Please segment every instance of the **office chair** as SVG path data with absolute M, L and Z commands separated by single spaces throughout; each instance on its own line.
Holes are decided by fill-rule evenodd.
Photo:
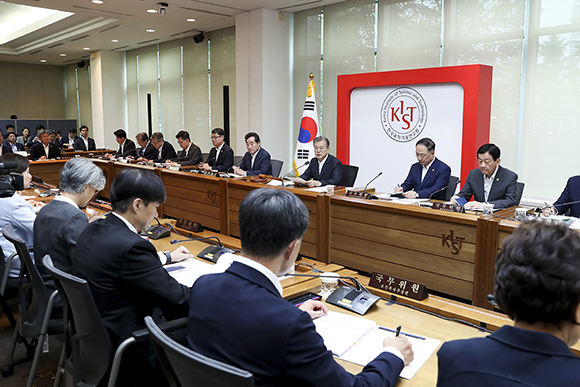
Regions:
M 6 288 L 13 289 L 18 289 L 18 278 L 9 278 L 8 276 L 11 264 L 12 259 L 16 256 L 16 253 L 11 254 L 5 262 L 5 256 L 1 247 L 0 248 L 0 280 L 1 278 L 0 287 L 0 307 L 3 311 L 10 323 L 13 329 L 17 328 L 16 327 L 16 320 L 13 314 L 6 301 L 5 292 Z M 29 344 L 26 341 L 27 349 Z
M 171 387 L 217 386 L 224 387 L 254 387 L 253 375 L 248 372 L 202 355 L 192 350 L 181 345 L 170 338 L 158 327 L 150 316 L 145 318 L 145 323 L 152 340 L 157 355 Z M 187 319 L 183 319 L 183 323 L 187 325 Z
M 523 195 L 524 187 L 525 187 L 525 183 L 521 182 L 517 182 L 516 185 L 516 194 L 517 204 L 518 206 L 520 202 Z
M 355 183 L 359 168 L 358 166 L 346 165 L 342 165 L 342 174 L 340 182 L 338 185 L 340 186 L 349 187 L 353 187 Z
M 275 159 L 271 159 L 272 171 L 272 176 L 275 177 L 279 177 L 281 171 L 283 166 L 283 161 Z
M 11 224 L 2 229 L 3 236 L 14 245 L 22 264 L 19 278 L 18 299 L 18 316 L 16 328 L 13 335 L 11 345 L 9 363 L 2 367 L 2 376 L 9 376 L 13 374 L 14 356 L 15 347 L 20 338 L 32 338 L 32 343 L 36 346 L 27 387 L 32 387 L 46 334 L 61 334 L 64 330 L 62 318 L 51 319 L 54 301 L 58 294 L 56 290 L 50 294 L 31 257 L 24 241 L 17 237 Z
M 243 156 L 234 156 L 234 165 L 238 167 L 239 167 L 243 159 Z
M 449 183 L 449 184 L 445 192 L 445 201 L 449 201 L 451 198 L 455 193 L 458 184 L 460 180 L 459 177 L 454 176 L 450 176 Z

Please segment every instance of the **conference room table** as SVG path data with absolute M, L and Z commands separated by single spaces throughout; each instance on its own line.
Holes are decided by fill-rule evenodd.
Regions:
M 380 200 L 367 200 L 342 196 L 343 190 L 335 190 L 334 194 L 321 193 L 297 187 L 273 187 L 292 191 L 301 199 L 309 211 L 310 221 L 300 252 L 304 256 L 326 264 L 333 263 L 369 273 L 374 271 L 424 284 L 429 290 L 455 297 L 477 306 L 493 309 L 485 297 L 493 291 L 493 282 L 495 259 L 502 242 L 515 225 L 499 217 L 448 212 Z M 239 237 L 238 211 L 241 200 L 251 191 L 267 186 L 262 182 L 252 182 L 250 177 L 228 178 L 95 158 L 94 163 L 102 169 L 107 181 L 99 196 L 108 199 L 111 182 L 120 171 L 127 168 L 139 168 L 154 171 L 166 186 L 167 200 L 158 210 L 161 216 L 198 222 L 207 229 L 228 236 Z M 58 171 L 66 160 L 32 161 L 30 168 L 32 173 L 53 184 L 58 184 Z

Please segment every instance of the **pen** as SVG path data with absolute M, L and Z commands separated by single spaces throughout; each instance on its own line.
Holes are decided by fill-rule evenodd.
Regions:
M 414 338 L 422 340 L 426 340 L 426 338 L 421 336 L 415 335 L 408 333 L 403 332 L 405 336 Z M 381 326 L 378 326 L 379 329 L 388 331 L 396 333 L 396 329 L 393 329 Z
M 398 337 L 401 331 L 402 326 L 400 325 L 398 326 L 397 326 L 395 334 L 395 337 Z

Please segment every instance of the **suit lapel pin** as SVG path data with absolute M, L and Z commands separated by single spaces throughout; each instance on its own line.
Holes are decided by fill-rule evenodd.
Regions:
M 496 181 L 499 181 L 501 179 L 497 178 L 496 177 Z

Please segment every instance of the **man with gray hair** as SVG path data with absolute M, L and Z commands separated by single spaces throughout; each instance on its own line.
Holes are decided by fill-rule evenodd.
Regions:
M 165 160 L 177 158 L 177 155 L 173 146 L 169 142 L 165 142 L 162 132 L 154 132 L 151 137 L 151 143 L 156 150 L 152 156 L 153 160 L 149 160 L 157 163 L 164 162 Z
M 57 196 L 40 210 L 35 221 L 33 230 L 36 256 L 42 258 L 46 253 L 50 255 L 56 267 L 68 273 L 72 272 L 71 258 L 74 253 L 78 237 L 91 220 L 95 220 L 98 216 L 92 216 L 90 220 L 82 210 L 98 192 L 104 188 L 106 180 L 101 169 L 90 160 L 85 158 L 74 158 L 67 161 L 60 172 L 60 183 L 61 195 Z M 41 261 L 39 258 L 36 263 L 40 268 Z
M 61 153 L 58 146 L 50 142 L 49 133 L 44 129 L 37 132 L 37 137 L 41 140 L 33 144 L 30 149 L 30 160 L 42 160 L 53 159 L 61 157 Z

